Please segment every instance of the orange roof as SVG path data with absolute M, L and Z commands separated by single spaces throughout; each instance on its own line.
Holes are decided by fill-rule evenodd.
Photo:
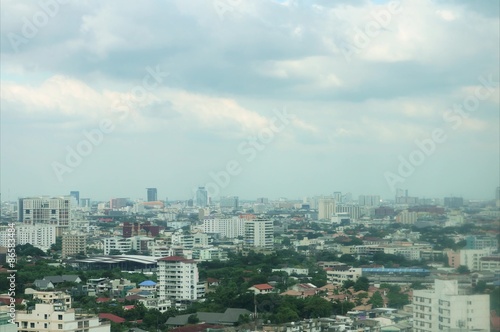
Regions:
M 271 285 L 267 284 L 259 284 L 251 286 L 259 290 L 264 290 L 273 289 L 273 287 Z
M 110 313 L 99 313 L 98 317 L 101 319 L 107 319 L 113 322 L 118 323 L 122 323 L 126 321 L 124 318 L 120 317 Z

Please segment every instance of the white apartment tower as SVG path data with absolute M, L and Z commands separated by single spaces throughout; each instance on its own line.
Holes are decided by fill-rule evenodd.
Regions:
M 71 196 L 53 197 L 43 196 L 45 197 L 37 197 L 19 198 L 18 214 L 18 221 L 30 225 L 43 224 L 47 224 L 59 226 L 69 226 L 71 211 Z
M 194 260 L 190 260 L 179 256 L 172 256 L 168 257 L 165 257 L 158 260 L 158 278 L 159 290 L 158 294 L 161 299 L 168 299 L 174 301 L 194 301 L 204 296 L 204 283 L 199 283 L 199 278 L 197 264 Z
M 16 244 L 18 245 L 31 244 L 35 247 L 39 248 L 44 251 L 50 248 L 52 244 L 56 244 L 56 238 L 58 234 L 57 227 L 56 225 L 38 224 L 33 225 L 16 225 Z
M 193 229 L 197 229 L 201 230 L 205 233 L 210 234 L 218 234 L 224 237 L 229 238 L 235 238 L 245 235 L 245 219 L 238 217 L 233 217 L 231 218 L 216 218 L 204 219 L 201 225 L 193 226 Z
M 452 331 L 490 331 L 490 314 L 489 295 L 463 295 L 459 292 L 457 280 L 443 280 L 435 279 L 434 290 L 415 290 L 413 293 L 413 332 Z
M 265 249 L 273 249 L 274 239 L 274 232 L 273 221 L 268 219 L 255 219 L 251 220 L 245 220 L 245 245 L 248 247 L 253 247 Z
M 336 206 L 334 198 L 329 197 L 331 198 L 320 198 L 318 204 L 318 220 L 329 220 L 335 215 L 336 211 Z

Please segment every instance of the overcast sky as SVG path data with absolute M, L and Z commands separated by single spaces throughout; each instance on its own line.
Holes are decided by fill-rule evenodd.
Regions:
M 2 201 L 30 195 L 62 195 L 78 189 L 82 198 L 107 199 L 114 197 L 146 198 L 146 187 L 157 187 L 159 199 L 189 199 L 198 185 L 208 185 L 211 196 L 234 195 L 249 199 L 327 195 L 337 191 L 393 197 L 395 188 L 409 189 L 410 195 L 425 197 L 461 196 L 472 199 L 492 199 L 499 182 L 499 3 L 495 1 L 301 1 L 246 0 L 110 1 L 1 1 L 1 187 Z

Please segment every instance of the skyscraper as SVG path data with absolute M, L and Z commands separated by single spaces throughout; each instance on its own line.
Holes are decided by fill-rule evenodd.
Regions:
M 80 204 L 80 195 L 79 191 L 70 191 L 70 196 L 74 197 L 76 201 L 76 205 L 79 206 Z
M 332 216 L 336 213 L 336 206 L 334 198 L 330 197 L 326 197 L 324 198 L 320 198 L 318 202 L 318 219 L 321 220 L 330 220 Z
M 189 300 L 193 301 L 198 299 L 204 295 L 204 283 L 200 283 L 199 279 L 197 263 L 193 260 L 189 260 L 183 257 L 175 256 L 171 256 L 158 259 L 158 278 L 159 290 L 158 294 L 161 299 L 170 299 L 174 301 L 184 301 Z
M 147 188 L 147 200 L 148 202 L 157 201 L 157 188 Z
M 71 201 L 71 196 L 53 197 L 44 196 L 44 197 L 19 198 L 18 221 L 23 223 L 32 225 L 41 224 L 46 224 L 60 226 L 69 226 L 70 216 Z
M 196 190 L 196 195 L 195 200 L 196 206 L 201 207 L 206 207 L 208 203 L 208 193 L 205 187 L 199 187 L 197 191 Z
M 245 245 L 248 247 L 255 247 L 269 250 L 273 249 L 274 239 L 274 234 L 273 221 L 268 219 L 255 219 L 251 220 L 247 220 L 245 223 Z

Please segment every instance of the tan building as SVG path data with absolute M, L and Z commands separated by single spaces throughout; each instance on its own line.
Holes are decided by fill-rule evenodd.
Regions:
M 62 259 L 82 253 L 86 256 L 87 241 L 87 237 L 85 234 L 77 233 L 67 233 L 63 234 L 62 239 Z

